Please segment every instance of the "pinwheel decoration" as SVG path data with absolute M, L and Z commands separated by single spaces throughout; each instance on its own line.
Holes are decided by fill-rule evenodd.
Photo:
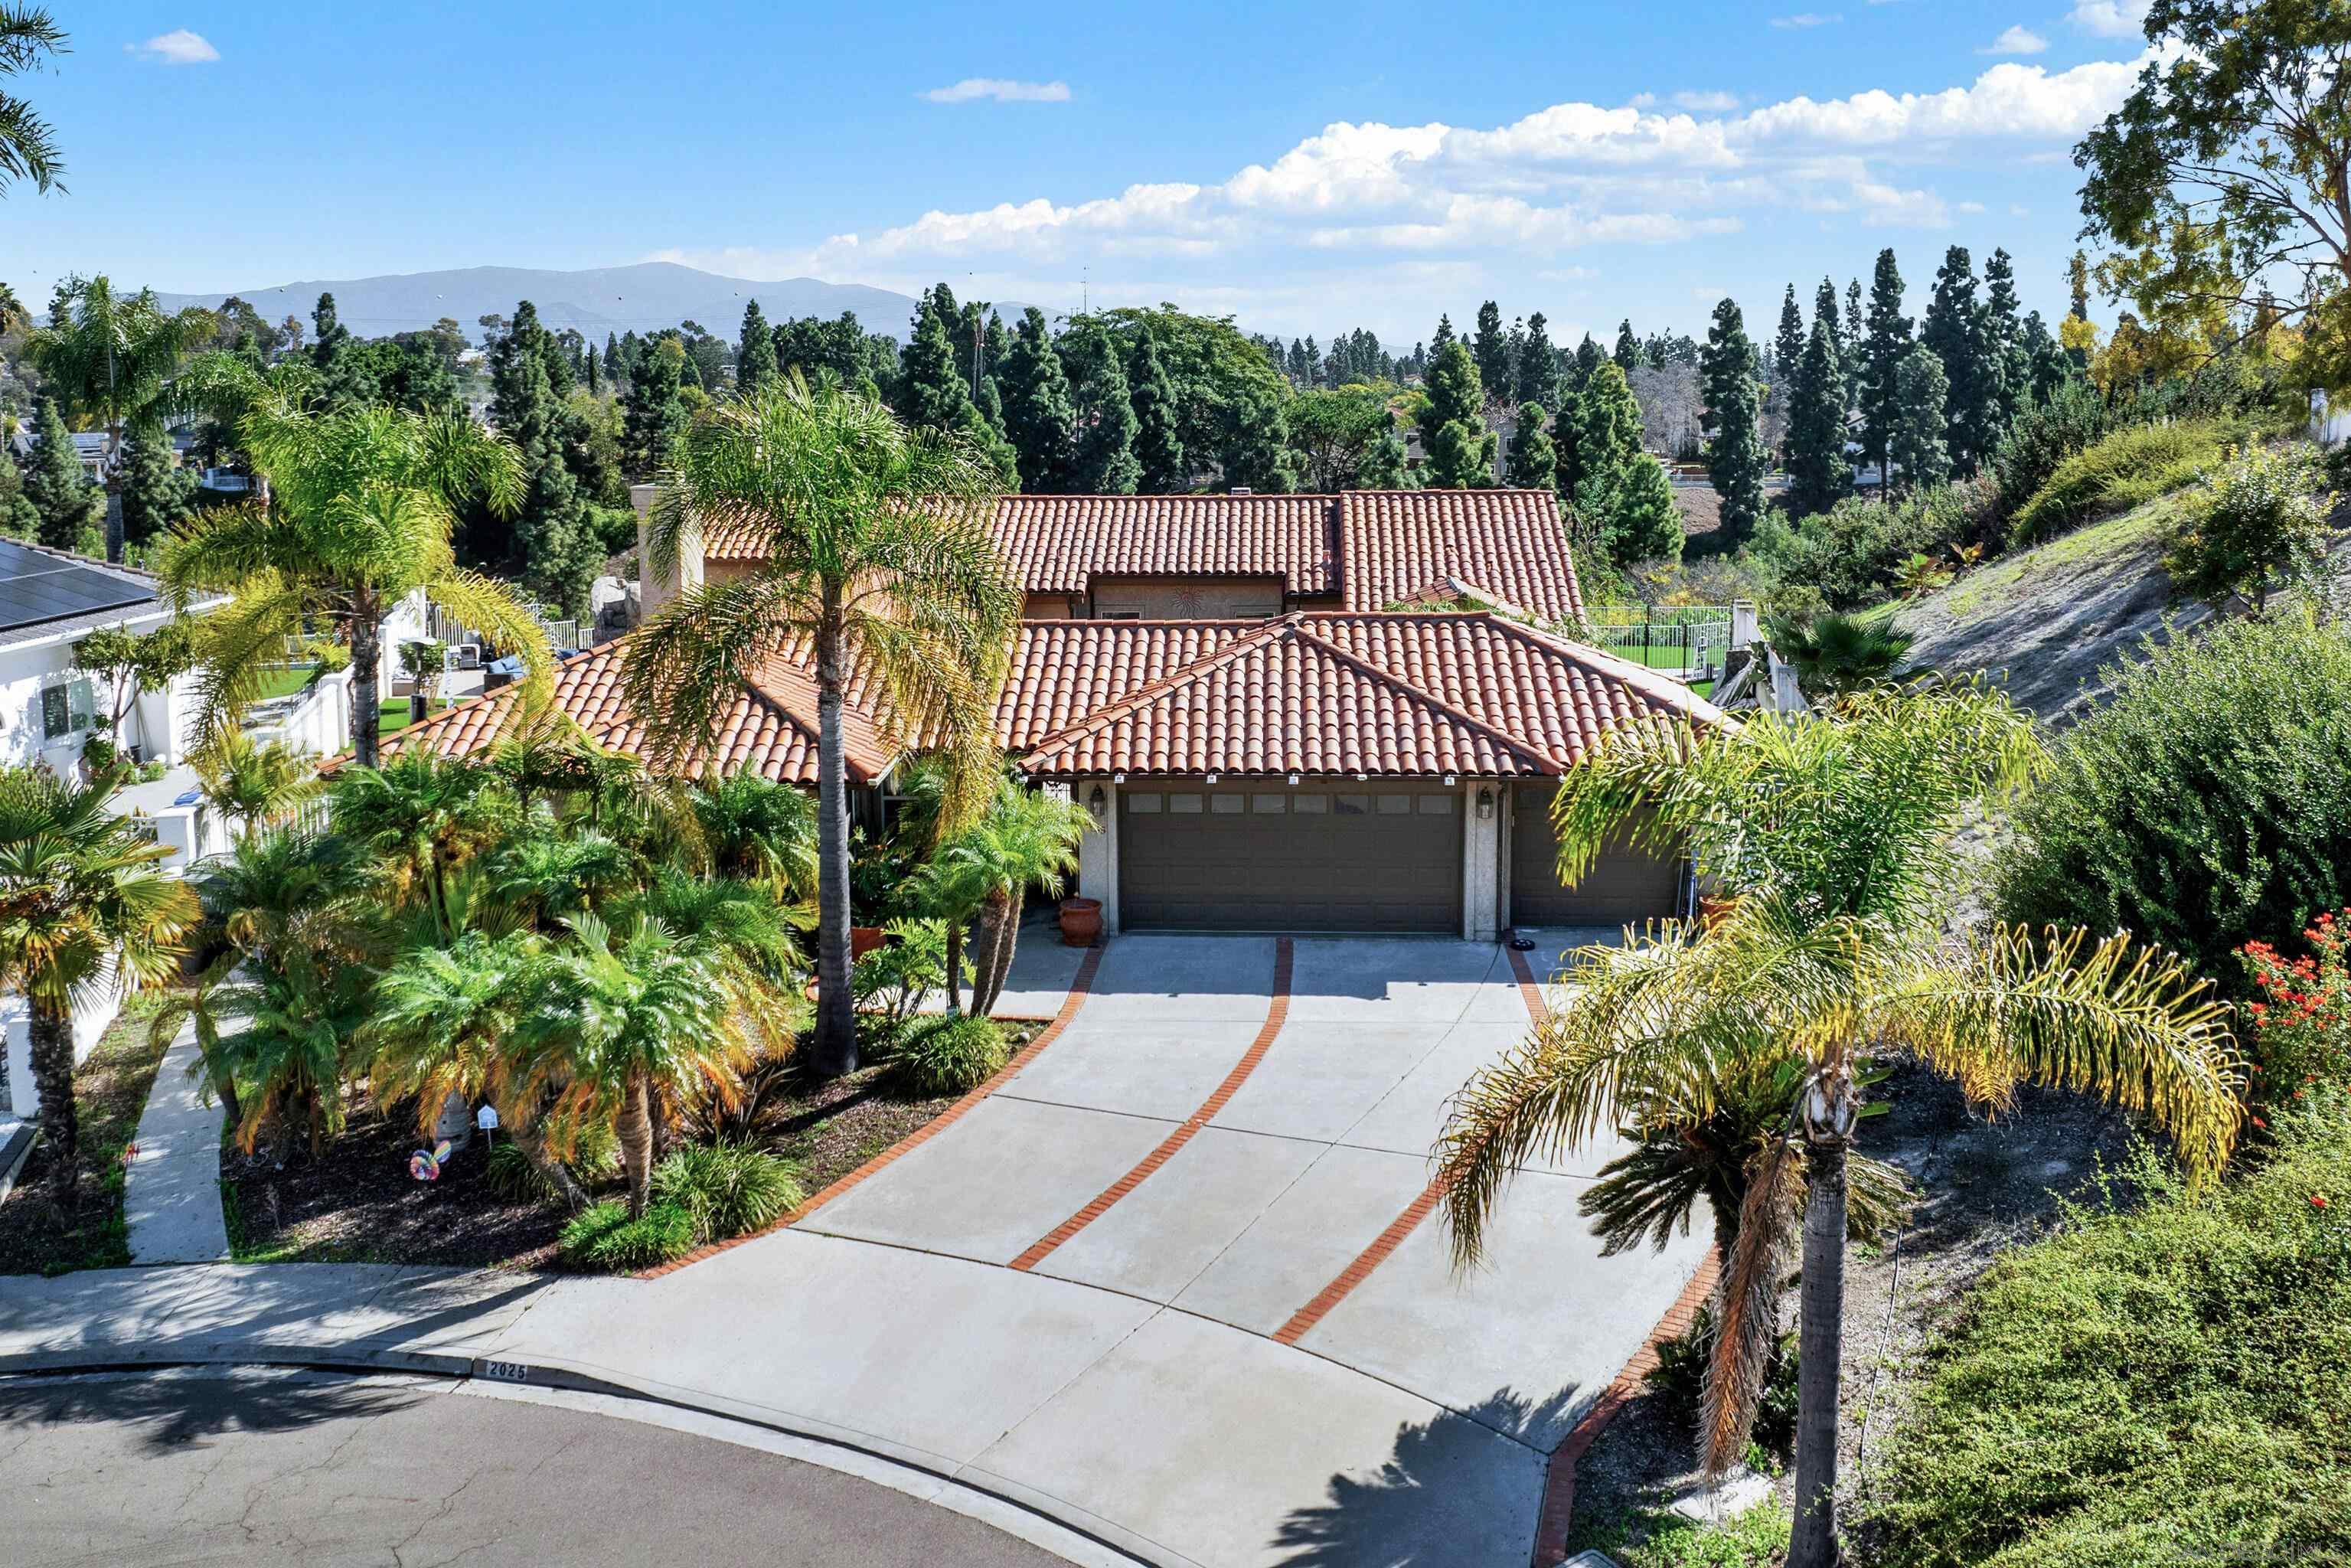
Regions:
M 446 1140 L 437 1143 L 432 1151 L 418 1150 L 413 1153 L 409 1163 L 410 1173 L 414 1180 L 428 1182 L 437 1180 L 444 1165 L 449 1158 L 451 1152 L 451 1144 Z

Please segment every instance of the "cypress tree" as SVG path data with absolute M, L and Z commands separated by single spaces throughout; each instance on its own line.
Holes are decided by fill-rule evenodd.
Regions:
M 1621 321 L 1614 353 L 1614 361 L 1621 371 L 1628 374 L 1642 363 L 1642 355 L 1639 342 L 1627 319 Z
M 1989 448 L 1985 441 L 1994 412 L 1996 393 L 1990 365 L 1983 308 L 1978 303 L 1970 256 L 1965 246 L 1950 246 L 1938 273 L 1933 297 L 1920 327 L 1919 340 L 1940 358 L 1949 384 L 1947 442 L 1954 471 L 1970 474 Z
M 1790 408 L 1794 381 L 1805 348 L 1805 335 L 1802 315 L 1792 282 L 1786 288 L 1774 341 L 1771 380 L 1774 400 L 1783 413 Z
M 197 482 L 195 474 L 172 465 L 168 440 L 134 431 L 125 438 L 121 476 L 121 502 L 125 540 L 141 545 L 169 532 L 193 516 Z
M 1765 508 L 1764 481 L 1769 464 L 1761 434 L 1761 390 L 1757 376 L 1757 350 L 1744 330 L 1743 315 L 1735 301 L 1727 298 L 1717 304 L 1700 359 L 1703 427 L 1708 435 L 1708 464 L 1711 482 L 1719 496 L 1726 544 L 1735 544 L 1750 533 Z
M 1146 324 L 1134 333 L 1126 367 L 1130 401 L 1135 420 L 1134 453 L 1139 465 L 1138 491 L 1144 494 L 1164 495 L 1180 494 L 1188 489 L 1189 472 L 1186 461 L 1174 386 L 1159 356 L 1155 332 Z
M 1057 345 L 1070 385 L 1075 413 L 1072 476 L 1075 494 L 1134 494 L 1142 472 L 1133 449 L 1138 423 L 1115 345 L 1098 318 L 1080 318 L 1063 333 Z
M 1528 317 L 1525 340 L 1517 367 L 1518 401 L 1522 403 L 1540 403 L 1549 408 L 1557 406 L 1558 355 L 1547 335 L 1547 319 L 1540 310 Z
M 1844 455 L 1845 421 L 1842 375 L 1833 338 L 1834 320 L 1814 319 L 1791 397 L 1790 433 L 1791 506 L 1801 514 L 1824 511 L 1851 491 L 1851 470 Z
M 48 548 L 102 555 L 105 545 L 96 523 L 103 509 L 102 491 L 85 477 L 78 452 L 54 397 L 40 400 L 35 423 L 36 444 L 25 462 L 22 496 L 37 517 L 35 539 Z
M 1482 302 L 1478 311 L 1471 351 L 1483 388 L 1496 394 L 1505 394 L 1514 381 L 1511 359 L 1497 303 L 1490 299 Z
M 1055 352 L 1043 312 L 1032 306 L 1025 311 L 998 378 L 1003 397 L 1005 431 L 1014 450 L 1021 488 L 1029 493 L 1069 493 L 1072 487 L 1074 405 L 1059 355 Z
M 1949 477 L 1950 465 L 1946 444 L 1948 382 L 1940 358 L 1922 344 L 1913 345 L 1898 363 L 1895 379 L 1897 394 L 1894 422 L 1888 443 L 1890 458 L 1907 490 L 1913 492 L 1944 483 Z
M 589 593 L 601 553 L 566 457 L 567 413 L 549 371 L 555 349 L 530 300 L 517 304 L 512 326 L 491 352 L 492 422 L 519 449 L 524 470 L 523 503 L 507 524 L 512 532 L 503 561 L 538 599 L 561 606 L 569 615 L 585 617 Z
M 1449 342 L 1432 361 L 1418 416 L 1426 457 L 1425 483 L 1435 489 L 1491 486 L 1498 437 L 1485 430 L 1482 415 L 1484 392 L 1478 369 L 1468 350 L 1458 342 Z
M 1984 320 L 1989 390 L 1987 400 L 1990 414 L 1982 450 L 1987 456 L 2030 400 L 2032 376 L 2011 259 L 2004 248 L 1996 248 L 1986 264 Z
M 587 348 L 584 364 L 586 389 L 592 395 L 599 395 L 602 392 L 597 348 L 591 342 Z
M 1441 313 L 1439 324 L 1433 340 L 1428 346 L 1428 354 L 1432 365 L 1437 353 L 1444 348 L 1456 340 L 1456 336 L 1449 320 L 1449 315 Z
M 1904 285 L 1893 249 L 1882 249 L 1876 259 L 1870 295 L 1861 373 L 1862 443 L 1866 459 L 1886 475 L 1892 433 L 1901 414 L 1898 370 L 1913 346 L 1911 319 L 1902 312 Z
M 747 302 L 743 315 L 737 353 L 736 389 L 746 396 L 756 394 L 778 373 L 774 337 L 756 298 Z
M 962 427 L 964 408 L 969 405 L 969 391 L 949 326 L 961 318 L 944 282 L 919 301 L 909 342 L 902 361 L 897 411 L 911 425 L 946 430 Z
M 674 337 L 665 337 L 638 347 L 623 403 L 622 454 L 629 476 L 639 480 L 653 479 L 668 462 L 673 447 L 684 432 L 687 417 L 682 389 L 686 360 L 683 347 Z
M 1552 441 L 1544 430 L 1550 415 L 1540 404 L 1531 401 L 1521 403 L 1506 458 L 1506 476 L 1511 487 L 1552 489 L 1556 480 L 1556 457 Z

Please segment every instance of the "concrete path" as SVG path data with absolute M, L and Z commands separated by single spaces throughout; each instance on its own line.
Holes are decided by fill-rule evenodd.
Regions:
M 182 1030 L 162 1058 L 137 1130 L 125 1178 L 125 1212 L 131 1257 L 139 1265 L 224 1261 L 230 1256 L 218 1186 L 223 1110 L 217 1102 L 207 1103 L 201 1082 L 188 1071 L 200 1060 L 193 1021 Z
M 1574 1207 L 1604 1150 L 1528 1166 L 1504 1203 L 1492 1265 L 1464 1279 L 1450 1271 L 1426 1154 L 1451 1092 L 1528 1028 L 1528 1008 L 1499 949 L 1450 942 L 1127 936 L 1112 944 L 1062 1030 L 987 1099 L 790 1227 L 644 1281 L 346 1266 L 197 1267 L 9 1281 L 0 1294 L 0 1371 L 113 1362 L 270 1359 L 444 1372 L 637 1394 L 825 1441 L 1012 1500 L 1155 1565 L 1524 1568 L 1533 1555 L 1552 1454 L 1635 1353 L 1698 1265 L 1700 1246 L 1601 1260 Z

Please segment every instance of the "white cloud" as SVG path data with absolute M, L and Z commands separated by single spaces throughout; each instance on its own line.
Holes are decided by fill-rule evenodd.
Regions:
M 2142 37 L 2150 0 L 2079 0 L 2067 18 L 2076 27 L 2101 37 Z
M 1922 139 L 2076 138 L 2121 104 L 2136 80 L 2144 60 L 2087 63 L 2060 73 L 2008 61 L 1992 67 L 1966 88 L 1896 95 L 1875 89 L 1845 99 L 1818 101 L 1802 96 L 1754 111 L 1733 123 L 1736 141 L 1797 138 L 1846 145 L 1880 145 Z
M 1771 18 L 1771 24 L 1773 27 L 1787 29 L 1806 29 L 1836 23 L 1843 21 L 1842 14 L 1827 14 L 1806 12 Z
M 2005 29 L 1992 43 L 1979 52 L 1997 56 L 2025 56 L 2040 54 L 2048 48 L 2048 41 L 2044 37 L 2020 25 L 2012 25 Z
M 140 57 L 172 66 L 187 66 L 216 62 L 220 57 L 217 49 L 200 34 L 183 28 L 156 36 L 139 45 L 126 45 L 125 49 Z
M 967 78 L 951 85 L 926 90 L 918 96 L 934 103 L 956 104 L 985 99 L 1000 102 L 1065 102 L 1071 100 L 1071 89 L 1063 80 L 1038 83 L 1004 78 Z
M 1741 101 L 1738 95 L 1725 91 L 1704 91 L 1684 90 L 1674 93 L 1672 100 L 1677 107 L 1696 112 L 1728 112 L 1737 109 Z

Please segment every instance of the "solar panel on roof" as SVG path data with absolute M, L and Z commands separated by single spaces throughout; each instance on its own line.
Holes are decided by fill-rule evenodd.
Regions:
M 12 632 L 50 622 L 139 605 L 153 600 L 153 591 L 134 580 L 10 541 L 0 541 L 0 632 Z

